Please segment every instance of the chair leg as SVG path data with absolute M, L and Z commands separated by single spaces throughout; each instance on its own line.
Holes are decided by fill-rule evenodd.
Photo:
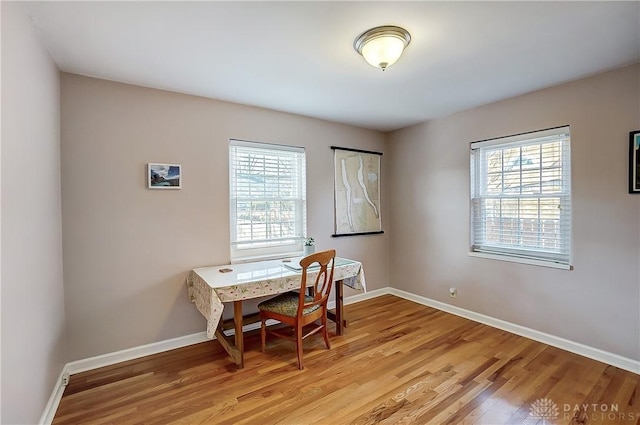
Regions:
M 261 350 L 264 354 L 265 351 L 266 339 L 266 323 L 265 319 L 261 317 Z
M 323 328 L 323 335 L 325 343 L 328 349 L 332 348 L 330 346 L 330 345 L 328 333 L 327 318 L 326 314 L 325 314 L 322 319 L 321 321 Z
M 300 370 L 304 369 L 302 355 L 303 357 L 303 347 L 302 332 L 302 328 L 299 324 L 296 328 L 296 343 L 298 362 L 298 367 Z

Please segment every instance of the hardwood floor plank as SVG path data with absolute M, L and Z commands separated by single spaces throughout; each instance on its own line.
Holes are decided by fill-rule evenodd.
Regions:
M 312 337 L 304 341 L 305 370 L 298 371 L 294 344 L 284 340 L 268 339 L 266 353 L 260 351 L 259 333 L 245 333 L 245 369 L 238 370 L 215 340 L 74 375 L 66 388 L 53 422 L 57 425 L 95 424 L 164 424 L 187 425 L 210 424 L 332 424 L 466 424 L 481 425 L 542 423 L 542 419 L 531 415 L 531 406 L 539 399 L 548 399 L 557 404 L 560 413 L 555 423 L 570 424 L 640 424 L 640 376 L 540 343 L 396 297 L 387 295 L 344 307 L 350 323 L 343 336 L 331 335 L 332 350 L 327 350 L 321 337 Z M 613 419 L 597 415 L 618 415 Z

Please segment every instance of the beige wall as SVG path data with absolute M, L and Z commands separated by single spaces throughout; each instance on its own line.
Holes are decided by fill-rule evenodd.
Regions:
M 307 153 L 308 231 L 316 240 L 318 249 L 335 247 L 341 256 L 363 260 L 369 290 L 388 286 L 388 234 L 345 238 L 330 238 L 333 229 L 333 145 L 383 152 L 383 222 L 389 219 L 386 179 L 388 173 L 385 138 L 381 133 L 273 111 L 62 73 L 62 184 L 66 317 L 69 342 L 69 361 L 204 331 L 205 320 L 188 301 L 184 281 L 187 273 L 192 267 L 227 263 L 229 259 L 228 145 L 230 138 L 303 146 Z M 145 166 L 149 162 L 180 163 L 183 168 L 183 189 L 173 192 L 146 189 Z
M 4 424 L 33 424 L 38 422 L 66 360 L 66 345 L 64 327 L 64 312 L 60 183 L 59 106 L 59 73 L 46 51 L 37 40 L 33 29 L 20 4 L 1 2 L 2 24 L 2 82 L 1 237 L 1 323 L 2 413 L 0 422 Z
M 392 206 L 391 227 L 391 286 L 416 294 L 571 340 L 636 360 L 640 358 L 640 196 L 627 194 L 628 137 L 630 131 L 640 129 L 640 68 L 636 65 L 463 112 L 395 132 L 390 135 L 390 202 Z M 572 229 L 573 271 L 569 271 L 469 257 L 469 142 L 547 128 L 566 124 L 571 125 L 573 225 Z M 448 297 L 448 287 L 458 287 L 458 297 L 454 300 Z

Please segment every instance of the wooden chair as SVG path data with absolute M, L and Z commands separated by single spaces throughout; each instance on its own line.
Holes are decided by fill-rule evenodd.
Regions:
M 322 331 L 327 348 L 330 349 L 327 326 L 327 304 L 333 281 L 336 250 L 329 250 L 309 255 L 301 259 L 299 264 L 302 268 L 300 292 L 287 292 L 259 304 L 261 324 L 261 350 L 265 352 L 266 336 L 267 332 L 278 337 L 294 341 L 296 345 L 299 369 L 303 369 L 302 353 L 303 349 L 303 339 L 318 332 Z M 266 319 L 274 319 L 289 326 L 283 330 L 293 330 L 293 335 L 282 332 L 281 329 L 267 331 L 266 324 Z M 317 269 L 317 274 L 314 285 L 309 287 L 313 295 L 306 295 L 308 273 L 315 273 Z M 303 335 L 303 328 L 313 324 L 312 328 Z M 317 265 L 309 271 L 309 266 Z M 315 323 L 318 319 L 321 323 Z M 316 269 L 318 263 L 320 267 Z

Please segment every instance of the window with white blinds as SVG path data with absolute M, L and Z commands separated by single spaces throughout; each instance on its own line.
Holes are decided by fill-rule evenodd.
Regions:
M 484 253 L 489 257 L 564 268 L 569 268 L 571 252 L 570 128 L 566 126 L 531 133 L 471 143 L 471 253 Z
M 302 253 L 302 241 L 306 231 L 306 185 L 305 152 L 303 148 L 234 140 L 230 140 L 230 194 L 231 260 Z

